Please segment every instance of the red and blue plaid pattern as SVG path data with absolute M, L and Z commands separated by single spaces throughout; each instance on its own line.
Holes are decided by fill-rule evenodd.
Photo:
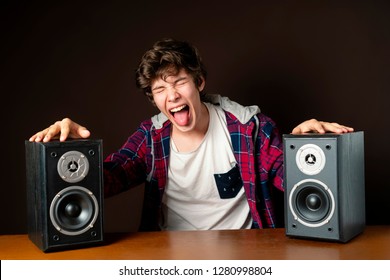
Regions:
M 231 113 L 225 111 L 228 129 L 230 133 L 235 157 L 240 170 L 248 202 L 253 220 L 253 228 L 275 227 L 276 224 L 272 196 L 273 187 L 283 191 L 283 154 L 281 137 L 273 121 L 262 113 L 256 114 L 248 123 L 243 124 Z M 135 133 L 131 135 L 119 151 L 108 156 L 104 161 L 105 196 L 113 195 L 145 182 L 144 203 L 140 230 L 158 230 L 158 216 L 160 211 L 161 201 L 167 179 L 170 150 L 170 139 L 171 123 L 167 120 L 161 129 L 155 129 L 150 119 L 143 122 Z

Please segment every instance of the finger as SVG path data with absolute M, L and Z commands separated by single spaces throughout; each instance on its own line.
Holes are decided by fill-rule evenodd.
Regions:
M 79 123 L 72 122 L 71 125 L 70 136 L 76 138 L 87 138 L 91 135 L 90 134 L 89 130 L 85 127 L 78 124 Z
M 91 134 L 89 130 L 86 128 L 82 126 L 79 126 L 78 130 L 78 134 L 83 138 L 88 138 L 90 135 Z
M 353 132 L 354 130 L 354 128 L 346 126 L 344 126 L 344 129 L 348 132 Z
M 343 133 L 353 132 L 354 130 L 354 128 L 343 125 L 337 124 L 339 123 L 334 123 L 334 125 L 335 125 L 341 129 Z
M 322 134 L 323 134 L 327 131 L 326 130 L 324 127 L 323 122 L 315 121 L 310 123 L 311 129 L 312 132 L 316 132 Z
M 315 119 L 311 119 L 302 123 L 293 129 L 292 134 L 301 134 L 311 132 L 325 133 L 325 130 L 320 122 Z
M 45 142 L 48 142 L 56 137 L 60 131 L 60 122 L 56 122 L 48 128 L 42 131 L 43 140 L 41 141 Z
M 63 119 L 60 123 L 60 138 L 59 138 L 61 142 L 65 141 L 68 137 L 70 130 L 69 123 L 68 119 Z
M 29 139 L 30 142 L 34 142 L 37 138 L 37 134 L 33 134 L 35 135 L 32 135 Z
M 39 132 L 38 132 L 32 136 L 30 137 L 29 141 L 35 142 L 39 142 L 43 141 L 43 140 L 45 137 L 47 133 L 48 129 L 44 129 L 46 130 L 43 130 Z
M 302 134 L 308 132 L 304 130 L 306 129 L 301 125 L 300 125 L 296 127 L 292 130 L 292 132 L 290 133 L 295 134 Z
M 300 134 L 301 132 L 301 131 L 299 127 L 295 127 L 292 131 L 291 134 Z
M 32 142 L 40 142 L 42 140 L 43 136 L 42 135 L 41 136 L 42 132 L 39 132 L 35 134 L 29 138 L 29 141 Z
M 345 126 L 346 125 L 341 125 L 338 123 L 333 122 L 333 123 L 322 122 L 322 124 L 327 131 L 337 133 L 345 133 L 352 132 L 355 130 L 351 127 Z

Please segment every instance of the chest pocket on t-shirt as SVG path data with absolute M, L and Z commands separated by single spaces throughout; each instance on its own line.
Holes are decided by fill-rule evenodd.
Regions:
M 218 174 L 214 174 L 215 181 L 218 189 L 219 195 L 221 199 L 225 199 L 234 198 L 238 193 L 242 187 L 243 186 L 243 182 L 237 165 L 230 170 L 226 173 Z

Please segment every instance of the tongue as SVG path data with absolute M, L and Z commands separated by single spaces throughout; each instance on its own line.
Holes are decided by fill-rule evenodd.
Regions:
M 189 111 L 187 110 L 182 110 L 178 112 L 177 111 L 174 115 L 174 118 L 177 124 L 184 126 L 188 125 L 189 121 Z

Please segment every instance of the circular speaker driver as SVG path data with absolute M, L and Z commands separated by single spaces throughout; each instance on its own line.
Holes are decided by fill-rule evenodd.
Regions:
M 289 196 L 289 208 L 295 220 L 308 227 L 318 227 L 328 223 L 333 215 L 335 207 L 334 197 L 330 189 L 321 181 L 313 179 L 306 179 L 297 183 L 292 189 Z
M 50 219 L 55 228 L 60 232 L 67 235 L 78 235 L 87 231 L 92 228 L 97 218 L 99 211 L 99 205 L 93 193 L 84 187 L 76 186 L 70 186 L 60 191 L 53 199 L 50 206 Z
M 80 181 L 84 179 L 88 173 L 89 169 L 89 164 L 88 160 L 82 152 L 76 151 L 69 151 L 64 153 L 59 160 L 57 165 L 57 169 L 58 173 L 63 180 L 70 183 L 75 183 Z
M 298 167 L 304 174 L 311 175 L 315 175 L 321 172 L 325 165 L 326 159 L 325 155 L 323 151 L 319 146 L 312 144 L 306 144 L 301 147 L 298 151 L 296 155 L 296 163 Z

